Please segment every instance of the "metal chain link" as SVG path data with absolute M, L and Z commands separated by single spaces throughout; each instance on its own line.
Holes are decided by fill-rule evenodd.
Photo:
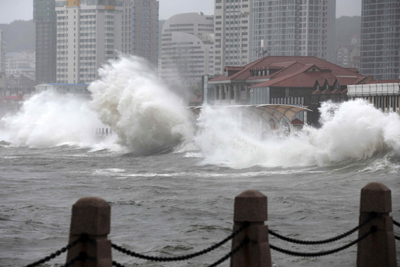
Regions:
M 208 266 L 209 267 L 214 267 L 220 264 L 226 260 L 231 257 L 236 253 L 245 245 L 249 242 L 249 239 L 246 237 L 240 242 L 238 246 L 237 246 L 231 251 L 226 255 L 214 263 Z M 112 265 L 118 267 L 125 267 L 125 266 L 115 261 L 112 261 Z
M 398 227 L 400 227 L 400 223 L 393 219 L 391 220 L 393 220 L 393 224 Z M 396 236 L 394 236 L 396 240 L 400 241 L 400 237 L 395 235 Z
M 84 241 L 88 240 L 88 236 L 84 234 L 85 235 L 81 235 L 81 237 L 64 247 L 59 250 L 40 260 L 35 262 L 28 265 L 25 266 L 27 267 L 34 267 L 44 263 L 51 260 L 75 246 L 79 243 L 82 242 L 86 242 Z
M 209 267 L 213 267 L 218 265 L 234 255 L 237 252 L 245 245 L 249 242 L 249 240 L 246 236 L 235 248 L 226 255 L 216 262 L 210 265 Z
M 350 243 L 341 247 L 335 249 L 322 252 L 312 253 L 308 253 L 298 252 L 287 250 L 274 246 L 270 244 L 270 248 L 272 249 L 288 255 L 294 256 L 305 257 L 317 257 L 329 255 L 343 250 L 350 247 L 355 244 L 359 242 L 365 238 L 370 234 L 376 231 L 378 229 L 374 226 L 372 226 L 370 231 L 369 231 L 361 237 Z
M 243 225 L 230 235 L 226 238 L 220 242 L 212 246 L 201 251 L 186 255 L 182 256 L 174 257 L 159 257 L 149 256 L 137 253 L 124 248 L 119 246 L 112 243 L 112 248 L 113 248 L 125 254 L 130 256 L 139 258 L 152 261 L 158 261 L 162 262 L 171 261 L 181 261 L 190 259 L 210 252 L 214 250 L 233 238 L 234 237 L 244 230 L 245 228 L 249 226 L 249 222 L 244 222 Z
M 356 227 L 336 237 L 331 238 L 317 241 L 305 241 L 291 238 L 283 236 L 271 230 L 268 230 L 269 233 L 274 236 L 285 241 L 297 244 L 304 245 L 309 245 L 324 244 L 336 241 L 342 239 L 347 236 L 353 233 L 365 225 L 374 218 L 377 216 L 375 215 L 374 215 Z

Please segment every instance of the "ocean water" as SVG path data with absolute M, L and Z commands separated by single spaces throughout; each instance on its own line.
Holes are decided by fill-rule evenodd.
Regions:
M 319 129 L 309 128 L 293 133 L 271 131 L 266 135 L 259 125 L 242 117 L 239 112 L 231 109 L 204 107 L 200 116 L 196 119 L 184 105 L 183 101 L 161 82 L 146 63 L 135 57 L 118 59 L 101 69 L 101 79 L 89 85 L 94 99 L 89 101 L 70 95 L 42 93 L 25 102 L 19 113 L 5 117 L 1 121 L 4 126 L 0 131 L 0 266 L 23 266 L 42 258 L 67 244 L 72 205 L 81 197 L 96 196 L 103 198 L 111 205 L 111 231 L 109 239 L 134 251 L 154 256 L 176 256 L 196 252 L 212 245 L 229 235 L 232 231 L 234 197 L 247 189 L 257 189 L 268 197 L 269 228 L 281 234 L 298 239 L 317 240 L 336 236 L 358 225 L 360 189 L 370 182 L 381 182 L 392 190 L 393 218 L 400 222 L 400 117 L 394 113 L 384 114 L 361 100 L 339 104 L 325 103 L 320 109 L 323 126 Z M 336 254 L 318 258 L 291 257 L 272 250 L 272 260 L 275 266 L 354 266 L 356 261 L 356 245 Z M 127 266 L 208 266 L 230 251 L 230 242 L 212 253 L 185 262 L 159 263 L 135 259 L 113 250 L 113 259 Z M 304 252 L 317 252 L 339 247 L 357 238 L 357 233 L 333 244 L 315 246 L 296 246 L 270 237 L 270 243 L 283 248 Z M 105 137 L 96 136 L 94 128 L 111 127 L 114 135 Z M 66 262 L 64 254 L 43 266 L 59 266 Z M 400 259 L 400 244 L 396 241 L 398 262 Z M 396 235 L 400 235 L 400 230 L 395 228 Z M 228 260 L 220 266 L 230 265 Z

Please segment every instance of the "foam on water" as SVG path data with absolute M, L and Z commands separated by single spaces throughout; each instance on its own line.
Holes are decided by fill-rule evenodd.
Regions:
M 173 147 L 180 143 L 191 139 L 193 129 L 190 122 L 188 110 L 184 106 L 183 101 L 169 90 L 162 81 L 158 77 L 153 69 L 141 58 L 133 57 L 122 57 L 116 61 L 112 61 L 110 65 L 105 65 L 99 72 L 101 79 L 92 83 L 89 88 L 93 95 L 93 100 L 92 105 L 103 123 L 109 125 L 118 136 L 120 143 L 134 153 L 146 153 L 161 150 L 169 147 Z
M 205 107 L 199 118 L 199 130 L 195 140 L 204 156 L 204 164 L 224 165 L 234 168 L 245 168 L 257 165 L 270 167 L 283 166 L 302 166 L 315 165 L 324 166 L 348 160 L 359 160 L 371 157 L 378 152 L 390 153 L 400 157 L 400 119 L 398 114 L 392 113 L 383 113 L 375 108 L 370 104 L 361 100 L 356 100 L 340 104 L 324 103 L 320 109 L 322 126 L 320 129 L 306 128 L 302 131 L 287 136 L 277 135 L 269 135 L 268 138 L 264 138 L 252 128 L 244 127 L 240 124 L 236 114 L 233 114 L 231 109 Z
M 121 56 L 119 60 L 111 61 L 99 70 L 100 79 L 90 84 L 89 89 L 92 93 L 93 100 L 89 102 L 76 96 L 46 92 L 38 94 L 27 100 L 17 114 L 8 116 L 1 120 L 6 131 L 0 131 L 0 139 L 9 142 L 14 146 L 24 146 L 46 148 L 63 145 L 84 147 L 90 147 L 92 152 L 104 150 L 131 152 L 141 154 L 149 154 L 168 150 L 187 140 L 191 140 L 193 130 L 188 111 L 184 106 L 183 101 L 169 90 L 157 76 L 155 72 L 144 60 L 137 57 L 125 57 Z M 116 135 L 101 139 L 95 136 L 95 128 L 111 127 Z
M 71 95 L 59 94 L 51 92 L 44 92 L 34 96 L 25 102 L 17 114 L 11 115 L 5 117 L 1 120 L 5 130 L 0 132 L 0 139 L 11 143 L 12 146 L 25 146 L 41 148 L 45 148 L 64 145 L 79 146 L 92 146 L 98 142 L 95 135 L 95 128 L 105 126 L 98 118 L 96 113 L 89 107 L 87 100 Z
M 258 122 L 253 122 L 244 114 L 230 108 L 204 106 L 197 122 L 198 130 L 194 137 L 192 118 L 182 99 L 170 91 L 158 77 L 155 72 L 142 58 L 121 56 L 118 60 L 111 61 L 99 70 L 100 79 L 89 85 L 93 100 L 89 103 L 85 100 L 71 95 L 63 95 L 47 92 L 38 94 L 27 100 L 17 114 L 3 118 L 2 122 L 8 131 L 0 131 L 0 138 L 13 146 L 26 146 L 44 148 L 65 145 L 91 148 L 90 152 L 101 151 L 105 149 L 120 152 L 122 147 L 126 151 L 139 155 L 171 151 L 170 148 L 175 148 L 175 153 L 182 153 L 184 158 L 201 158 L 203 164 L 210 164 L 235 168 L 247 168 L 253 166 L 277 167 L 308 166 L 326 166 L 345 161 L 355 161 L 370 158 L 379 153 L 391 156 L 387 161 L 377 162 L 373 169 L 391 168 L 391 162 L 400 158 L 400 119 L 398 114 L 381 112 L 368 103 L 361 100 L 351 101 L 340 104 L 324 103 L 320 109 L 322 127 L 318 129 L 306 127 L 301 131 L 289 134 L 276 131 L 265 132 Z M 111 127 L 116 135 L 100 140 L 95 136 L 94 129 L 100 127 Z

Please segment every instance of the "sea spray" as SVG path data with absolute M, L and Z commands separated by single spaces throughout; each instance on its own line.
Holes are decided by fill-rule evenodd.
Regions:
M 190 114 L 181 99 L 170 91 L 145 60 L 134 56 L 128 57 L 121 56 L 118 60 L 111 61 L 109 65 L 104 65 L 99 71 L 100 79 L 90 84 L 89 89 L 92 93 L 93 100 L 91 104 L 98 114 L 101 121 L 105 124 L 109 125 L 118 136 L 120 144 L 127 147 L 129 151 L 138 154 L 147 154 L 173 147 L 192 138 L 192 125 L 190 121 Z
M 236 115 L 232 113 L 232 109 L 225 109 L 208 107 L 203 109 L 198 122 L 199 130 L 194 140 L 204 156 L 204 164 L 224 165 L 234 168 L 244 168 L 257 165 L 269 167 L 286 166 L 304 166 L 315 165 L 324 166 L 348 160 L 353 161 L 371 157 L 378 152 L 400 155 L 400 119 L 398 114 L 392 113 L 384 113 L 376 109 L 370 104 L 362 100 L 357 100 L 336 104 L 327 101 L 320 107 L 322 127 L 318 129 L 307 127 L 302 131 L 295 132 L 287 136 L 283 135 L 269 135 L 264 139 L 261 134 L 254 133 L 255 129 L 250 129 L 246 127 L 242 127 Z
M 88 106 L 88 100 L 69 94 L 61 94 L 47 91 L 36 95 L 25 101 L 22 107 L 16 114 L 7 116 L 1 119 L 5 130 L 1 132 L 0 139 L 9 142 L 14 146 L 25 146 L 41 148 L 47 148 L 65 144 L 69 145 L 84 146 L 90 147 L 98 142 L 95 135 L 95 128 L 105 127 L 98 118 L 96 113 Z

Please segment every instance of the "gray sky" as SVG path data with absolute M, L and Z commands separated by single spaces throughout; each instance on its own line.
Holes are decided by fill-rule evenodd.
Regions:
M 181 13 L 192 12 L 202 12 L 208 15 L 213 14 L 214 0 L 159 0 L 160 4 L 160 19 L 167 19 L 173 15 Z M 33 16 L 33 0 L 0 0 L 0 23 L 9 23 L 15 20 L 30 20 Z M 361 0 L 336 0 L 337 6 L 336 15 L 337 17 L 344 16 L 350 16 L 361 15 Z

